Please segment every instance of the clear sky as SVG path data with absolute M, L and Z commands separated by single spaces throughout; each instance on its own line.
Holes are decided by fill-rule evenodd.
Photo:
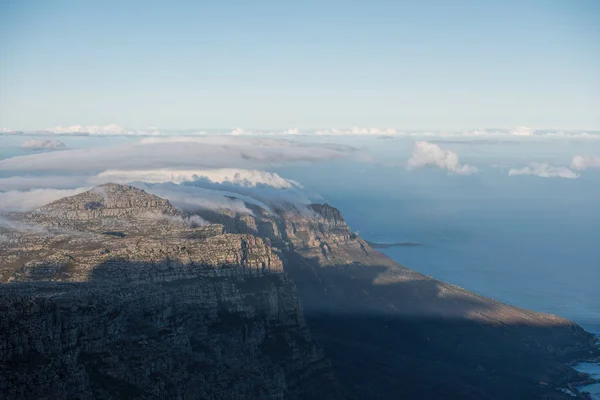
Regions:
M 110 1 L 0 0 L 0 127 L 16 129 L 40 129 L 59 125 L 116 123 L 127 127 L 196 128 L 322 128 L 356 126 L 396 127 L 402 129 L 457 129 L 526 126 L 537 128 L 600 129 L 600 0 L 416 1 Z

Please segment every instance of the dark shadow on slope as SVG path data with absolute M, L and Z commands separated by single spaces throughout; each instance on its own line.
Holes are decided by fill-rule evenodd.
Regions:
M 507 323 L 511 315 L 496 315 L 498 304 L 479 298 L 453 298 L 441 293 L 436 280 L 412 280 L 380 285 L 373 281 L 388 268 L 356 264 L 327 267 L 319 266 L 317 260 L 304 258 L 295 253 L 287 253 L 285 269 L 295 283 L 311 333 L 320 343 L 333 364 L 338 379 L 358 399 L 507 399 L 570 398 L 552 387 L 587 378 L 567 366 L 568 362 L 600 355 L 597 350 L 593 355 L 592 336 L 576 325 L 535 325 Z M 490 316 L 480 322 L 466 318 L 474 313 Z
M 333 364 L 335 376 L 355 399 L 569 399 L 568 395 L 556 391 L 553 387 L 586 378 L 565 365 L 568 361 L 592 357 L 592 337 L 575 325 L 540 326 L 509 324 L 489 318 L 489 323 L 470 321 L 465 316 L 474 312 L 494 316 L 496 304 L 478 298 L 454 299 L 443 294 L 435 280 L 412 280 L 380 285 L 373 283 L 388 268 L 355 264 L 322 267 L 316 260 L 303 258 L 294 252 L 287 252 L 284 266 L 295 285 L 290 285 L 286 276 L 235 266 L 229 267 L 231 274 L 221 277 L 199 274 L 199 270 L 214 271 L 213 267 L 194 264 L 137 262 L 109 262 L 98 265 L 91 274 L 89 283 L 27 283 L 0 285 L 0 300 L 10 290 L 18 304 L 40 296 L 40 309 L 48 312 L 31 322 L 36 313 L 17 319 L 0 330 L 2 338 L 18 331 L 21 339 L 38 325 L 41 330 L 25 342 L 34 343 L 54 325 L 53 339 L 42 337 L 41 351 L 31 346 L 21 358 L 9 360 L 2 368 L 34 369 L 49 374 L 56 372 L 77 375 L 83 367 L 92 379 L 98 394 L 132 394 L 133 387 L 164 387 L 165 393 L 177 393 L 189 376 L 199 377 L 192 389 L 228 390 L 214 385 L 215 371 L 231 385 L 243 378 L 255 382 L 249 375 L 274 364 L 283 369 L 294 366 L 296 350 L 314 352 L 304 335 L 297 336 L 291 328 L 301 316 L 290 309 L 280 309 L 286 296 L 295 297 L 294 286 L 300 298 L 312 337 L 318 341 Z M 79 332 L 77 340 L 87 344 L 86 356 L 77 360 L 75 365 L 48 365 L 66 356 L 60 348 L 51 344 L 61 336 L 62 320 Z M 327 364 L 322 364 L 289 378 L 297 392 L 310 380 L 314 398 L 324 398 L 326 391 L 315 392 L 315 388 L 332 388 L 330 376 L 316 377 L 327 372 Z M 240 313 L 235 298 L 231 304 L 208 293 L 231 286 L 231 281 L 245 295 L 242 304 L 255 315 Z M 273 319 L 272 301 L 264 294 L 277 288 L 277 318 L 287 318 L 288 322 L 280 326 Z M 267 334 L 259 347 L 246 351 L 242 343 L 255 341 L 266 330 Z M 255 393 L 247 393 L 247 398 L 264 398 L 268 390 L 258 385 Z M 160 365 L 150 379 L 144 372 L 145 364 Z M 125 381 L 119 381 L 122 369 L 132 367 L 132 371 Z M 79 351 L 76 344 L 70 343 L 69 351 Z M 229 351 L 223 359 L 220 354 L 225 348 Z M 96 329 L 88 327 L 90 323 L 99 324 Z M 60 300 L 52 301 L 54 291 Z M 147 283 L 134 284 L 141 278 Z

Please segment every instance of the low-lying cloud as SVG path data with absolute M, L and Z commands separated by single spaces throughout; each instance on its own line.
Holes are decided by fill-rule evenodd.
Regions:
M 239 168 L 246 169 L 262 169 L 266 167 L 308 162 L 318 162 L 347 157 L 357 151 L 349 146 L 334 144 L 309 143 L 278 139 L 239 137 L 211 137 L 191 138 L 147 138 L 139 143 L 117 146 L 67 150 L 59 152 L 51 152 L 14 157 L 0 161 L 0 171 L 35 171 L 100 172 L 107 169 L 140 170 L 162 168 L 181 168 L 182 165 L 189 169 Z
M 23 142 L 21 146 L 22 148 L 32 150 L 63 150 L 68 147 L 62 142 L 58 140 L 52 139 L 48 140 L 36 139 L 28 139 Z
M 570 169 L 566 167 L 559 167 L 551 166 L 546 163 L 539 163 L 531 162 L 528 166 L 521 168 L 511 168 L 508 173 L 509 176 L 518 176 L 523 175 L 536 176 L 544 178 L 558 178 L 575 179 L 579 177 L 579 175 Z
M 458 155 L 452 151 L 443 149 L 438 145 L 428 142 L 421 141 L 415 143 L 415 144 L 412 156 L 407 162 L 406 167 L 410 170 L 426 167 L 437 167 L 446 170 L 451 173 L 459 175 L 467 175 L 474 174 L 478 172 L 477 168 L 469 165 L 460 163 Z
M 268 210 L 268 206 L 250 197 L 242 196 L 232 192 L 214 190 L 193 186 L 183 185 L 171 183 L 155 184 L 148 184 L 140 182 L 133 185 L 159 197 L 164 198 L 170 201 L 172 205 L 184 211 L 193 212 L 203 209 L 216 211 L 226 209 L 238 214 L 252 214 L 252 211 L 247 207 L 245 203 L 254 204 Z
M 38 234 L 44 234 L 48 231 L 42 227 L 37 225 L 29 224 L 18 221 L 14 221 L 6 218 L 0 215 L 0 231 L 14 231 L 23 233 Z M 10 240 L 9 237 L 5 237 L 2 235 L 0 235 L 0 241 L 6 240 Z
M 188 227 L 194 228 L 208 225 L 210 224 L 198 215 L 191 215 L 183 217 L 179 216 L 162 214 L 151 213 L 142 214 L 142 216 L 147 219 L 158 220 L 165 220 L 175 224 L 179 224 Z

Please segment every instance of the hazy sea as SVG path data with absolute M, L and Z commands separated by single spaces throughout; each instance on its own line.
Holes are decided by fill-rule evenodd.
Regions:
M 378 243 L 417 242 L 423 245 L 415 247 L 396 247 L 381 249 L 385 254 L 405 266 L 436 278 L 516 306 L 552 313 L 571 319 L 591 332 L 600 334 L 600 170 L 588 170 L 577 179 L 545 178 L 530 176 L 508 176 L 508 166 L 524 166 L 521 158 L 535 161 L 536 153 L 543 153 L 539 158 L 561 165 L 568 165 L 573 155 L 589 152 L 589 144 L 572 144 L 568 151 L 549 144 L 531 144 L 531 150 L 515 144 L 483 144 L 463 143 L 450 145 L 466 163 L 476 165 L 481 172 L 470 176 L 454 176 L 437 169 L 406 171 L 399 153 L 411 152 L 404 147 L 412 145 L 395 140 L 371 140 L 367 143 L 374 160 L 369 163 L 337 161 L 322 165 L 282 168 L 278 170 L 283 176 L 300 181 L 305 188 L 341 210 L 351 228 L 365 239 Z M 366 143 L 356 140 L 355 147 L 361 147 Z

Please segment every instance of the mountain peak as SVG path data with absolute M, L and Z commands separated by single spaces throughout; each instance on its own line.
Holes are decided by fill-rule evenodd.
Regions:
M 103 216 L 115 217 L 124 216 L 130 216 L 148 212 L 169 215 L 181 215 L 182 213 L 171 205 L 169 201 L 132 186 L 112 183 L 107 183 L 95 187 L 85 192 L 72 196 L 60 199 L 40 208 L 39 211 L 70 219 L 94 219 Z

